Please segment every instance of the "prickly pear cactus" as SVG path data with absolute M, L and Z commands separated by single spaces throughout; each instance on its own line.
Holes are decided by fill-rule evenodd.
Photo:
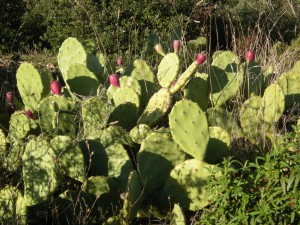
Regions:
M 179 61 L 178 55 L 174 53 L 170 53 L 166 55 L 165 55 L 163 59 L 161 61 L 158 67 L 157 78 L 159 83 L 161 87 L 165 88 L 169 88 L 176 77 L 179 71 L 180 64 Z
M 18 189 L 14 187 L 9 185 L 10 186 L 6 186 L 0 190 L 0 215 L 1 213 L 0 222 L 2 224 L 27 224 L 27 209 L 25 200 L 21 193 Z
M 118 206 L 120 205 L 120 198 L 119 185 L 113 179 L 109 177 L 97 176 L 92 176 L 83 184 L 82 189 L 83 191 L 96 197 L 98 202 L 97 205 L 105 212 L 113 210 L 113 211 L 118 210 Z
M 71 65 L 76 64 L 86 65 L 87 59 L 87 55 L 83 46 L 76 38 L 70 37 L 69 36 L 62 44 L 59 50 L 59 53 L 57 57 L 58 65 L 61 72 L 66 83 L 66 75 Z
M 241 108 L 240 113 L 240 123 L 244 134 L 251 142 L 255 144 L 259 143 L 261 139 L 263 134 L 264 134 L 269 130 L 270 126 L 269 124 L 263 121 L 263 116 L 262 109 L 263 101 L 262 97 L 258 96 L 254 96 L 244 102 Z
M 59 171 L 63 174 L 68 176 L 76 180 L 83 182 L 86 180 L 86 166 L 84 160 L 84 156 L 81 150 L 77 144 L 73 141 L 71 137 L 65 136 L 56 136 L 50 141 L 50 145 L 54 152 L 56 156 L 56 161 L 59 167 Z
M 244 72 L 244 77 L 242 87 L 242 96 L 243 96 L 245 100 L 254 95 L 261 96 L 263 91 L 262 89 L 263 81 L 263 74 L 261 66 L 258 62 L 254 61 L 250 61 L 245 63 L 241 65 L 241 68 Z
M 140 124 L 136 126 L 130 131 L 130 136 L 135 143 L 140 144 L 145 140 L 145 139 L 152 131 L 152 130 L 148 125 L 144 124 Z
M 211 174 L 210 170 L 216 167 L 195 159 L 190 159 L 177 166 L 171 171 L 169 179 L 167 181 L 163 191 L 166 195 L 170 197 L 171 202 L 179 204 L 183 210 L 189 210 L 196 211 L 202 209 L 207 206 L 214 195 L 214 193 L 210 193 L 207 188 L 207 179 Z
M 125 195 L 124 197 L 123 212 L 125 219 L 128 225 L 130 221 L 135 218 L 138 211 L 145 197 L 144 193 L 143 192 L 143 188 L 138 176 L 138 174 L 136 171 L 132 171 L 129 176 L 128 179 L 127 192 L 123 194 Z
M 153 94 L 155 86 L 155 76 L 154 74 L 147 63 L 143 60 L 137 59 L 129 65 L 124 73 L 124 75 L 128 75 L 136 79 L 139 83 L 141 87 L 141 106 L 145 106 Z
M 285 96 L 285 108 L 289 108 L 300 102 L 300 73 L 299 71 L 291 70 L 291 71 L 287 73 L 280 76 L 278 80 L 278 83 L 283 92 Z
M 6 136 L 2 129 L 0 127 L 0 170 L 2 167 L 2 163 L 3 163 L 5 159 L 7 154 L 6 145 Z
M 153 95 L 149 101 L 147 106 L 141 115 L 137 123 L 140 124 L 146 124 L 152 127 L 156 125 L 161 121 L 163 117 L 168 111 L 172 102 L 172 96 L 168 89 L 164 88 L 161 88 L 160 90 Z
M 56 171 L 57 169 L 54 161 L 55 157 L 54 149 L 50 148 L 49 143 L 45 140 L 40 137 L 35 139 L 30 140 L 26 147 L 22 160 L 23 166 L 22 165 L 24 184 L 24 195 L 26 202 L 26 206 L 31 206 L 42 202 L 50 199 L 52 195 L 57 188 L 59 183 L 59 180 Z
M 72 93 L 83 96 L 90 96 L 95 95 L 97 94 L 97 90 L 100 84 L 95 74 L 90 71 L 85 65 L 77 64 L 74 64 L 70 65 L 64 77 L 64 79 L 71 93 Z
M 31 122 L 29 118 L 25 115 L 23 111 L 16 111 L 11 117 L 9 124 L 9 131 L 7 139 L 11 143 L 22 139 L 26 137 L 29 133 L 31 129 Z
M 174 204 L 174 205 L 171 215 L 171 220 L 170 224 L 175 225 L 186 225 L 186 221 L 183 210 L 181 208 L 179 205 L 180 204 Z
M 170 92 L 173 94 L 174 94 L 179 91 L 179 90 L 185 86 L 192 77 L 193 74 L 197 71 L 198 67 L 198 65 L 196 61 L 195 61 L 186 69 L 184 73 L 180 75 L 180 76 L 177 80 L 175 84 L 170 88 Z
M 171 132 L 174 139 L 177 144 L 187 153 L 197 159 L 200 160 L 204 159 L 206 149 L 209 138 L 208 123 L 205 114 L 197 104 L 189 100 L 181 100 L 174 105 L 170 114 L 169 115 L 169 123 Z
M 204 112 L 208 108 L 209 98 L 209 89 L 208 78 L 208 74 L 196 72 L 193 79 L 191 79 L 189 83 L 186 86 L 184 90 L 184 96 L 185 98 L 197 103 L 201 108 Z
M 239 65 L 239 60 L 236 55 L 229 51 L 224 51 L 226 52 L 222 52 L 213 60 L 210 72 L 211 81 L 212 95 L 212 101 L 215 106 L 220 106 L 224 104 L 228 100 L 236 94 L 239 88 L 243 81 L 243 73 L 240 72 Z
M 271 84 L 271 85 L 267 87 L 264 93 L 263 98 L 263 118 L 266 122 L 273 123 L 277 122 L 283 114 L 284 110 L 285 103 L 284 99 L 284 95 L 279 85 L 275 84 Z
M 236 138 L 242 137 L 242 131 L 232 113 L 223 108 L 219 107 L 215 107 L 213 108 L 209 108 L 206 113 L 207 113 L 207 117 L 209 126 L 217 126 L 222 128 L 226 130 L 232 136 Z
M 135 125 L 137 121 L 138 117 L 139 108 L 140 104 L 140 100 L 138 94 L 131 88 L 124 87 L 123 89 L 122 87 L 117 89 L 113 96 L 113 100 L 115 107 L 111 113 L 110 116 L 109 121 L 112 122 L 117 122 L 119 125 L 128 130 L 132 129 Z
M 90 139 L 94 139 L 95 137 L 99 137 L 101 134 L 101 130 L 106 127 L 111 109 L 108 104 L 98 97 L 92 97 L 85 100 L 82 104 L 82 118 L 84 133 L 85 138 Z
M 198 39 L 194 40 L 190 40 L 187 44 L 188 51 L 189 50 L 193 52 L 201 52 L 205 50 L 206 50 L 207 40 L 205 37 L 199 37 Z
M 21 141 L 17 141 L 13 143 L 10 143 L 10 146 L 8 150 L 7 154 L 3 160 L 3 166 L 7 171 L 14 172 L 22 166 L 22 158 L 25 148 L 25 143 L 24 143 Z
M 147 193 L 151 192 L 160 187 L 164 184 L 174 166 L 183 162 L 185 158 L 185 154 L 180 148 L 174 141 L 171 136 L 169 128 L 161 128 L 158 130 L 153 132 L 143 141 L 141 145 L 140 150 L 137 155 L 137 159 L 138 171 L 143 182 L 145 191 Z
M 214 164 L 222 162 L 223 157 L 225 156 L 228 151 L 230 146 L 231 140 L 229 133 L 221 127 L 213 126 L 214 127 L 209 127 L 209 137 L 210 137 L 207 148 L 205 157 L 204 161 L 210 164 Z
M 48 95 L 50 91 L 49 87 L 51 78 L 50 79 L 49 74 L 45 73 L 42 77 L 39 73 L 38 70 L 34 68 L 34 66 L 28 63 L 22 63 L 18 69 L 17 72 L 16 76 L 17 80 L 17 86 L 23 102 L 25 106 L 25 108 L 29 109 L 34 110 L 37 108 L 38 104 L 42 99 L 44 97 Z
M 129 146 L 133 146 L 133 142 L 128 132 L 123 128 L 119 126 L 115 125 L 111 125 L 104 130 L 103 131 L 100 138 L 101 142 L 102 143 L 104 147 L 106 147 L 115 143 L 117 143 Z
M 43 99 L 38 106 L 37 110 L 39 114 L 39 120 L 42 131 L 48 134 L 48 135 L 61 134 L 74 136 L 77 128 L 75 122 L 75 103 L 69 99 L 62 96 L 50 96 Z

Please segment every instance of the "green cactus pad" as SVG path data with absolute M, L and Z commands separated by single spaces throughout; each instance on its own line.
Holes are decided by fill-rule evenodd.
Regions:
M 198 39 L 194 40 L 190 40 L 187 44 L 188 51 L 189 50 L 193 52 L 201 52 L 205 50 L 206 50 L 207 40 L 205 37 L 199 37 Z
M 262 95 L 262 91 L 263 79 L 264 79 L 262 70 L 261 66 L 258 62 L 254 61 L 252 61 L 242 65 L 242 69 L 244 72 L 244 76 L 242 88 L 243 98 L 247 99 L 252 96 L 255 95 L 259 96 Z
M 295 71 L 291 70 L 291 71 L 285 74 L 280 76 L 278 80 L 278 83 L 283 92 L 285 96 L 285 108 L 289 108 L 300 102 L 300 72 Z
M 137 121 L 140 102 L 138 94 L 131 88 L 124 87 L 123 89 L 122 87 L 117 89 L 113 96 L 113 100 L 115 107 L 111 113 L 110 115 L 109 122 L 113 122 L 117 121 L 119 125 L 128 130 L 132 129 L 135 125 Z
M 175 225 L 186 225 L 186 221 L 183 210 L 181 208 L 178 204 L 174 204 L 174 205 L 171 215 L 171 220 L 170 224 Z
M 263 98 L 263 119 L 267 122 L 274 123 L 278 121 L 282 115 L 284 111 L 285 103 L 284 95 L 279 85 L 277 84 L 271 84 L 271 85 L 267 87 L 264 93 Z
M 136 126 L 130 131 L 130 136 L 135 143 L 141 144 L 146 137 L 152 132 L 152 130 L 148 125 L 144 124 L 140 124 Z
M 84 156 L 81 150 L 77 144 L 73 141 L 71 137 L 65 136 L 56 136 L 50 141 L 50 145 L 51 147 L 54 151 L 56 155 L 56 161 L 58 164 L 60 171 L 64 174 L 76 180 L 83 182 L 86 180 L 86 176 L 85 172 L 86 166 L 84 160 Z
M 180 75 L 180 76 L 177 80 L 175 84 L 170 88 L 170 92 L 173 94 L 175 94 L 177 92 L 186 85 L 191 78 L 193 74 L 197 71 L 198 67 L 198 65 L 196 61 L 195 61 L 186 69 L 184 73 Z
M 104 130 L 103 131 L 101 134 L 100 140 L 104 147 L 106 147 L 115 143 L 131 146 L 133 145 L 133 142 L 128 132 L 123 128 L 119 126 L 115 125 L 112 125 L 110 126 Z
M 22 141 L 18 141 L 11 144 L 7 154 L 4 160 L 3 161 L 3 165 L 5 169 L 11 172 L 15 172 L 17 169 L 21 167 L 22 163 L 22 157 L 25 149 L 25 145 Z
M 143 112 L 140 117 L 137 123 L 140 124 L 146 124 L 150 126 L 151 127 L 157 124 L 163 117 L 168 111 L 172 102 L 172 96 L 168 89 L 164 88 L 162 88 L 152 96 L 148 103 L 148 104 Z
M 224 157 L 229 149 L 229 148 L 231 141 L 230 136 L 227 131 L 220 127 L 214 126 L 213 127 L 209 127 L 209 134 L 210 138 L 208 144 L 205 157 L 205 161 L 210 164 L 214 164 L 222 162 L 223 157 Z
M 101 133 L 101 130 L 106 127 L 111 109 L 106 102 L 97 97 L 92 97 L 85 100 L 82 104 L 82 118 L 84 133 L 85 138 L 90 139 L 92 139 L 96 137 L 99 137 Z
M 177 76 L 177 75 L 179 71 L 179 67 L 180 65 L 178 56 L 174 53 L 170 53 L 166 55 L 165 55 L 161 61 L 158 67 L 158 70 L 157 75 L 158 81 L 161 87 L 165 88 L 169 88 Z
M 190 155 L 199 160 L 201 160 L 204 158 L 207 145 L 209 138 L 208 123 L 205 114 L 197 104 L 189 100 L 181 100 L 174 105 L 170 114 L 169 115 L 169 123 L 171 132 L 174 139 L 183 150 Z
M 142 186 L 139 179 L 138 175 L 136 171 L 132 171 L 129 176 L 128 179 L 127 191 L 125 194 L 125 198 L 123 206 L 123 212 L 124 216 L 128 222 L 135 218 L 138 211 L 145 197 Z
M 120 84 L 120 87 L 124 88 L 125 87 L 131 88 L 140 96 L 142 94 L 141 87 L 137 79 L 133 77 L 127 76 L 122 76 L 122 78 L 121 76 L 119 80 Z
M 66 75 L 71 65 L 76 64 L 86 65 L 87 59 L 87 55 L 84 48 L 80 42 L 75 38 L 71 37 L 68 37 L 62 44 L 59 50 L 59 53 L 57 57 L 58 65 L 61 72 L 66 83 Z
M 57 188 L 59 183 L 58 177 L 56 173 L 56 165 L 54 161 L 55 157 L 55 153 L 46 140 L 41 138 L 40 138 L 30 140 L 25 149 L 25 151 L 22 159 L 23 165 L 24 192 L 24 196 L 26 200 L 26 205 L 31 206 L 37 204 L 50 199 L 52 195 Z
M 22 139 L 26 137 L 30 131 L 31 129 L 31 123 L 29 118 L 25 115 L 23 111 L 18 111 L 13 114 L 12 115 L 9 124 L 9 131 L 7 139 L 11 143 Z
M 215 106 L 220 106 L 224 104 L 228 100 L 235 95 L 243 81 L 243 73 L 240 72 L 239 65 L 239 60 L 236 55 L 229 51 L 225 51 L 220 54 L 213 60 L 210 72 L 211 83 L 212 93 L 212 101 Z
M 0 127 L 0 170 L 2 166 L 3 165 L 1 165 L 5 158 L 7 154 L 6 145 L 6 136 L 2 129 Z
M 79 64 L 72 64 L 67 71 L 67 72 L 64 78 L 66 83 L 71 93 L 74 93 L 78 95 L 87 96 L 97 95 L 97 90 L 100 84 L 95 74 L 90 71 L 86 66 Z
M 72 101 L 62 96 L 50 96 L 43 99 L 40 103 L 38 107 L 39 116 L 39 120 L 42 131 L 50 135 L 58 134 L 69 135 L 74 136 L 77 128 L 75 122 L 75 103 Z
M 202 110 L 206 111 L 207 107 L 208 109 L 209 97 L 209 85 L 207 80 L 208 76 L 208 74 L 196 72 L 193 79 L 191 79 L 189 83 L 186 86 L 184 90 L 184 96 L 185 98 L 197 103 L 201 108 Z
M 0 223 L 3 224 L 27 224 L 27 210 L 25 200 L 22 195 L 20 191 L 16 188 L 12 186 L 5 186 L 4 188 L 0 190 Z
M 34 68 L 34 66 L 28 63 L 22 63 L 18 69 L 17 72 L 16 76 L 17 82 L 17 86 L 23 102 L 25 106 L 25 108 L 29 109 L 34 110 L 37 108 L 38 104 L 42 99 L 44 97 L 49 93 L 49 90 L 50 80 L 48 76 L 41 76 L 38 71 Z
M 170 176 L 163 190 L 166 195 L 170 197 L 171 202 L 177 203 L 181 206 L 183 210 L 189 210 L 196 211 L 202 209 L 208 205 L 213 196 L 207 188 L 207 179 L 211 174 L 210 169 L 216 168 L 214 166 L 198 160 L 194 159 L 190 159 L 179 165 L 174 168 L 170 174 Z
M 153 132 L 143 141 L 141 145 L 140 150 L 137 155 L 137 159 L 138 169 L 140 176 L 144 184 L 144 188 L 147 193 L 151 192 L 162 186 L 167 179 L 169 175 L 171 170 L 178 164 L 182 163 L 185 158 L 185 154 L 180 148 L 174 141 L 172 137 L 168 128 L 161 128 L 158 130 Z
M 254 96 L 244 102 L 241 108 L 240 113 L 240 123 L 244 134 L 252 143 L 256 144 L 260 142 L 262 135 L 266 133 L 266 132 L 269 128 L 269 124 L 263 122 L 263 116 L 262 109 L 263 101 L 262 97 L 258 96 Z
M 116 63 L 109 60 L 109 58 L 102 53 L 100 52 L 101 53 L 97 53 L 97 58 L 101 65 L 103 66 L 104 72 L 108 75 L 115 73 L 116 69 Z
M 150 68 L 144 60 L 136 59 L 133 63 L 129 64 L 125 72 L 124 73 L 125 75 L 129 75 L 134 78 L 138 81 L 141 87 L 141 105 L 144 106 L 146 105 L 148 101 L 151 97 L 154 91 L 155 85 L 155 76 L 151 69 Z
M 237 138 L 242 137 L 242 131 L 239 126 L 237 122 L 233 116 L 233 113 L 230 112 L 223 108 L 217 107 L 213 107 L 215 108 L 211 108 L 207 109 L 207 117 L 209 126 L 217 126 L 222 128 L 226 130 L 232 137 Z
M 115 143 L 105 148 L 105 149 L 108 159 L 107 166 L 108 164 L 108 176 L 116 178 L 116 179 L 121 186 L 125 188 L 127 184 L 128 177 L 133 168 L 131 161 L 127 152 L 123 145 L 118 143 Z M 100 163 L 102 162 L 97 162 Z

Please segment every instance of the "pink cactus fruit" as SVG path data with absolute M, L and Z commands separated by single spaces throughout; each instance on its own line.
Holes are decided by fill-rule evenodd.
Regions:
M 197 64 L 200 65 L 206 60 L 206 57 L 204 53 L 199 53 L 197 56 Z
M 123 64 L 123 61 L 121 55 L 117 60 L 117 64 L 120 68 Z
M 109 76 L 109 81 L 111 85 L 119 88 L 120 87 L 119 78 L 117 74 L 113 74 Z
M 175 40 L 174 39 L 173 44 L 174 53 L 178 53 L 180 46 L 180 40 Z
M 56 80 L 52 81 L 50 84 L 50 88 L 53 94 L 56 95 L 60 95 L 61 93 L 61 87 L 60 83 Z
M 6 99 L 9 103 L 13 103 L 13 94 L 11 92 L 7 92 L 6 95 Z
M 250 50 L 246 53 L 246 57 L 247 61 L 251 62 L 252 61 L 254 60 L 255 56 L 255 55 L 254 51 Z

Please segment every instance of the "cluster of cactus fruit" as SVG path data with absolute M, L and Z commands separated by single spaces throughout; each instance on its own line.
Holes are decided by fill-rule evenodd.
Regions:
M 49 203 L 53 210 L 59 210 L 59 219 L 71 221 L 80 213 L 93 214 L 100 220 L 105 216 L 104 224 L 127 224 L 151 208 L 158 209 L 162 213 L 169 213 L 170 201 L 174 209 L 169 216 L 171 224 L 186 224 L 184 211 L 196 211 L 208 206 L 213 196 L 219 194 L 207 189 L 207 182 L 212 170 L 216 170 L 235 138 L 244 138 L 255 144 L 259 144 L 267 137 L 273 142 L 278 132 L 276 125 L 286 109 L 300 102 L 300 60 L 293 69 L 269 84 L 269 74 L 264 73 L 258 62 L 254 62 L 254 51 L 249 51 L 246 55 L 246 62 L 242 63 L 236 55 L 229 51 L 217 51 L 212 57 L 211 63 L 207 62 L 205 53 L 199 53 L 196 60 L 184 69 L 180 59 L 180 40 L 173 40 L 173 52 L 166 54 L 159 43 L 155 48 L 162 58 L 155 75 L 145 60 L 137 59 L 124 68 L 122 58 L 118 58 L 116 65 L 122 70 L 109 74 L 111 64 L 104 60 L 102 55 L 95 55 L 87 52 L 81 43 L 75 38 L 68 38 L 63 43 L 57 56 L 58 64 L 62 76 L 57 80 L 53 80 L 52 75 L 44 70 L 39 70 L 29 63 L 22 63 L 17 72 L 17 86 L 24 106 L 13 112 L 7 130 L 3 124 L 0 130 L 0 170 L 15 174 L 22 174 L 24 185 L 1 184 L 0 197 L 0 221 L 4 224 L 17 221 L 26 224 L 29 212 L 37 205 Z M 234 117 L 228 110 L 232 105 L 232 99 L 239 100 L 238 117 Z M 7 92 L 6 98 L 9 104 L 13 106 L 13 95 Z M 157 215 L 153 209 L 150 213 Z M 95 211 L 101 209 L 101 213 Z

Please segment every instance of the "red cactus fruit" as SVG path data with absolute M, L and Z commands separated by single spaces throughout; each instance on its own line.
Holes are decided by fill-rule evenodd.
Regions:
M 52 81 L 50 84 L 50 88 L 53 94 L 58 95 L 62 94 L 61 93 L 61 87 L 60 83 L 56 80 Z
M 178 40 L 174 40 L 173 43 L 174 53 L 178 53 L 180 46 L 180 41 Z
M 109 76 L 109 81 L 111 85 L 119 88 L 120 86 L 119 79 L 117 74 L 113 74 Z
M 254 60 L 255 56 L 255 55 L 254 51 L 250 50 L 246 53 L 246 57 L 247 61 L 251 62 L 252 61 Z
M 117 60 L 117 64 L 120 68 L 123 64 L 122 57 L 120 56 Z
M 13 94 L 11 92 L 7 92 L 6 95 L 6 99 L 9 103 L 13 103 Z
M 33 114 L 30 110 L 27 110 L 23 113 L 30 119 L 34 119 L 34 115 Z
M 206 57 L 204 53 L 199 53 L 197 56 L 197 64 L 199 65 L 203 63 L 206 59 Z

